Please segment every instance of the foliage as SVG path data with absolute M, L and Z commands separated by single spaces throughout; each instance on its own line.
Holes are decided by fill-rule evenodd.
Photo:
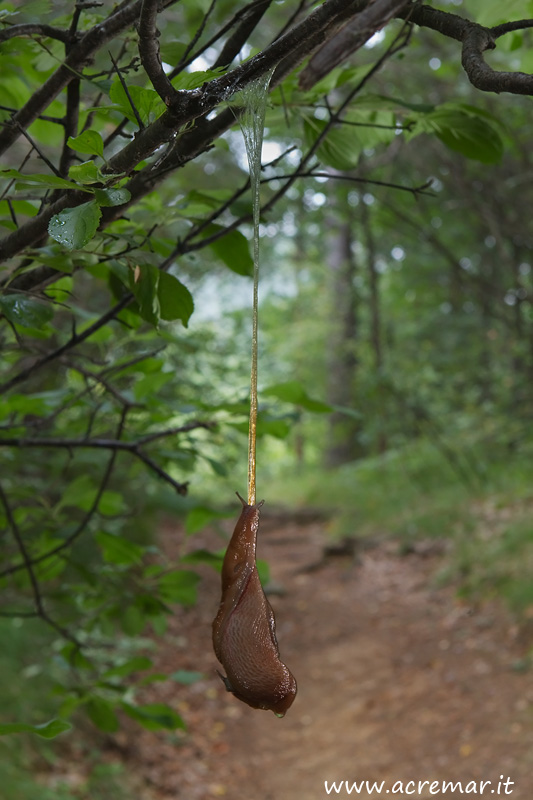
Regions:
M 313 497 L 344 508 L 339 530 L 347 533 L 355 512 L 358 529 L 385 527 L 405 537 L 462 525 L 464 495 L 491 483 L 491 445 L 520 459 L 530 443 L 530 385 L 533 366 L 529 208 L 527 106 L 518 95 L 527 93 L 528 28 L 502 18 L 501 3 L 442 3 L 429 11 L 411 3 L 374 23 L 356 56 L 323 68 L 319 58 L 354 4 L 331 0 L 293 17 L 294 3 L 216 4 L 165 1 L 90 8 L 43 2 L 6 5 L 1 16 L 0 170 L 0 344 L 4 358 L 0 392 L 0 501 L 2 613 L 28 640 L 40 624 L 45 630 L 37 668 L 47 702 L 4 708 L 0 732 L 62 733 L 82 714 L 100 730 L 113 734 L 126 714 L 148 729 L 179 730 L 185 723 L 171 707 L 138 704 L 135 685 L 154 676 L 150 637 L 164 633 L 168 615 L 197 601 L 199 562 L 219 569 L 222 555 L 197 549 L 171 563 L 153 536 L 160 510 L 183 516 L 186 536 L 229 514 L 218 498 L 245 481 L 251 255 L 247 168 L 238 128 L 238 92 L 261 73 L 274 68 L 267 118 L 262 187 L 263 286 L 259 465 L 265 481 L 298 474 L 291 497 L 310 498 L 300 477 L 312 469 Z M 492 542 L 471 572 L 470 589 L 492 579 L 521 607 L 531 601 L 518 565 L 491 573 L 496 559 L 527 546 L 528 529 L 521 515 L 496 544 Z M 490 34 L 497 45 L 489 90 L 514 92 L 493 102 L 471 89 L 462 73 L 455 40 L 505 22 Z M 331 262 L 335 231 L 345 227 L 355 267 L 349 282 L 355 335 L 340 337 L 343 320 Z M 319 469 L 334 429 L 354 442 L 359 460 L 327 476 Z M 354 366 L 341 401 L 327 388 L 333 372 L 332 351 L 345 349 Z M 457 561 L 473 563 L 472 546 L 456 544 Z M 531 13 L 531 3 L 516 3 L 516 20 Z M 180 670 L 168 680 L 193 680 Z

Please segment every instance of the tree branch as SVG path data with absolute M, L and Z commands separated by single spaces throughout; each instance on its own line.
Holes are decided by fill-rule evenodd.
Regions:
M 6 124 L 0 134 L 0 154 L 6 151 L 16 140 L 20 133 L 20 128 L 26 128 L 38 117 L 67 85 L 73 78 L 78 76 L 78 71 L 94 53 L 108 41 L 120 32 L 131 25 L 137 18 L 141 8 L 141 0 L 137 0 L 133 5 L 126 6 L 110 14 L 107 19 L 96 25 L 83 36 L 71 50 L 64 62 L 42 85 L 13 117 L 10 123 Z
M 32 589 L 36 611 L 38 616 L 63 637 L 75 645 L 76 649 L 79 650 L 81 646 L 77 639 L 65 629 L 56 623 L 49 615 L 44 606 L 39 584 L 36 577 L 33 567 L 36 562 L 31 559 L 16 521 L 12 512 L 12 510 L 2 485 L 0 483 L 0 500 L 4 508 L 8 524 L 11 529 L 23 562 L 18 569 L 25 569 L 28 575 Z
M 102 449 L 112 450 L 113 462 L 109 461 L 112 470 L 114 459 L 118 451 L 128 452 L 143 462 L 154 472 L 167 483 L 173 487 L 178 494 L 183 495 L 187 493 L 188 482 L 180 483 L 173 478 L 150 457 L 144 451 L 143 447 L 159 439 L 198 429 L 212 429 L 215 424 L 210 422 L 194 421 L 178 427 L 152 433 L 132 442 L 124 441 L 118 438 L 114 439 L 76 439 L 62 438 L 52 439 L 35 437 L 31 438 L 20 437 L 0 438 L 0 447 L 35 448 L 56 448 L 72 450 L 77 448 Z M 93 510 L 97 508 L 101 494 L 101 492 L 93 504 Z M 123 408 L 123 413 L 127 412 L 127 408 Z
M 34 566 L 66 549 L 82 534 L 91 518 L 98 508 L 100 501 L 110 479 L 118 451 L 128 452 L 138 458 L 162 479 L 174 488 L 177 493 L 184 496 L 187 492 L 188 482 L 180 483 L 173 478 L 150 457 L 144 451 L 142 447 L 159 439 L 198 429 L 212 429 L 215 423 L 200 421 L 193 421 L 184 425 L 151 433 L 132 442 L 122 441 L 120 437 L 123 430 L 128 408 L 122 408 L 116 439 L 58 439 L 13 437 L 0 439 L 0 447 L 4 446 L 26 448 L 58 448 L 70 450 L 76 448 L 108 449 L 112 451 L 108 464 L 98 490 L 91 506 L 76 529 L 58 546 L 34 559 L 30 559 L 29 555 L 23 556 L 23 564 L 13 565 L 0 572 L 0 578 Z M 8 521 L 11 526 L 12 515 L 0 485 L 0 499 L 4 504 Z M 43 616 L 40 610 L 38 605 L 39 616 Z
M 11 378 L 0 385 L 0 395 L 4 393 L 19 383 L 34 375 L 36 371 L 87 339 L 111 320 L 124 308 L 133 300 L 133 295 L 129 293 L 104 314 L 94 323 L 79 334 L 74 333 L 68 341 L 54 350 L 36 360 L 33 364 L 17 373 Z
M 486 28 L 454 14 L 436 9 L 429 6 L 413 3 L 397 15 L 402 18 L 406 19 L 422 27 L 429 28 L 463 43 L 462 65 L 470 82 L 477 88 L 483 91 L 496 93 L 505 92 L 516 94 L 533 95 L 533 76 L 519 72 L 501 72 L 492 69 L 483 59 L 483 53 L 496 47 L 495 40 L 506 33 L 516 30 L 533 27 L 533 20 L 524 20 L 506 23 L 492 28 Z
M 57 40 L 67 44 L 72 40 L 70 32 L 66 30 L 56 28 L 49 25 L 38 23 L 25 23 L 23 24 L 17 24 L 0 31 L 0 44 L 3 42 L 15 37 L 36 35 Z
M 271 4 L 272 0 L 260 0 L 251 6 L 244 15 L 240 24 L 233 33 L 226 41 L 215 62 L 212 68 L 228 67 L 241 50 L 252 32 L 257 26 Z
M 72 450 L 78 448 L 117 450 L 130 452 L 135 454 L 142 447 L 157 440 L 178 434 L 185 433 L 198 429 L 212 430 L 214 423 L 203 421 L 193 421 L 183 425 L 152 433 L 131 442 L 122 440 L 118 438 L 113 439 L 97 438 L 93 439 L 79 438 L 62 438 L 28 437 L 0 437 L 0 447 L 35 448 L 55 448 Z
M 299 86 L 304 90 L 308 90 L 339 64 L 345 60 L 368 41 L 376 32 L 382 28 L 408 4 L 411 0 L 377 0 L 358 13 L 335 35 L 318 50 L 300 75 Z
M 506 72 L 493 70 L 483 59 L 483 52 L 496 48 L 492 30 L 470 25 L 463 40 L 462 65 L 472 85 L 483 91 L 496 93 L 507 92 L 515 94 L 533 95 L 533 75 L 526 74 L 521 72 Z
M 59 545 L 43 554 L 20 565 L 14 565 L 5 569 L 0 574 L 0 578 L 15 573 L 28 566 L 32 567 L 68 548 L 84 531 L 97 510 L 104 492 L 106 489 L 112 474 L 116 459 L 118 450 L 113 448 L 101 481 L 93 501 L 90 507 L 74 531 Z M 116 441 L 119 441 L 123 431 L 128 411 L 128 407 L 123 407 L 117 429 L 116 437 Z
M 152 85 L 167 107 L 176 101 L 178 94 L 165 73 L 161 62 L 158 38 L 160 34 L 157 28 L 157 16 L 159 8 L 159 0 L 142 0 L 138 29 L 139 37 L 138 45 L 141 62 Z

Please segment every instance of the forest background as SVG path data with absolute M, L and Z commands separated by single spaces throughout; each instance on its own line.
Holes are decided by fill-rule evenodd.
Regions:
M 531 489 L 533 341 L 530 111 L 533 82 L 532 1 L 366 2 L 253 2 L 243 7 L 230 0 L 104 4 L 37 1 L 5 4 L 0 13 L 1 287 L 0 526 L 2 533 L 2 733 L 31 732 L 22 753 L 18 736 L 4 738 L 2 761 L 14 797 L 31 797 L 35 787 L 27 776 L 38 735 L 49 739 L 86 719 L 106 734 L 116 731 L 124 714 L 151 729 L 180 730 L 185 723 L 172 707 L 136 702 L 136 682 L 164 678 L 150 671 L 149 636 L 162 634 L 175 605 L 195 604 L 200 562 L 219 568 L 225 540 L 216 552 L 192 548 L 175 564 L 158 548 L 157 529 L 162 517 L 179 518 L 187 537 L 236 513 L 233 493 L 246 485 L 252 255 L 248 167 L 239 125 L 239 91 L 268 69 L 274 69 L 267 109 L 262 174 L 258 492 L 271 507 L 310 510 L 325 515 L 332 539 L 395 536 L 406 550 L 430 536 L 448 542 L 441 580 L 456 580 L 464 597 L 501 596 L 525 626 L 533 617 Z M 196 676 L 177 667 L 167 679 L 186 684 Z

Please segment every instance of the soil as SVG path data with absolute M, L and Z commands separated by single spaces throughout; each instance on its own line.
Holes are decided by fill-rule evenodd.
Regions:
M 218 666 L 211 645 L 211 623 L 219 603 L 219 576 L 211 568 L 204 569 L 197 607 L 177 610 L 166 636 L 158 642 L 157 668 L 170 672 L 180 669 L 200 671 L 206 677 L 187 687 L 170 681 L 146 687 L 141 702 L 169 702 L 186 720 L 187 731 L 176 735 L 146 732 L 131 722 L 116 736 L 107 756 L 125 762 L 136 800 L 209 800 L 222 797 L 244 800 L 321 800 L 329 796 L 349 796 L 345 787 L 328 795 L 324 782 L 385 781 L 381 794 L 399 797 L 450 797 L 510 794 L 513 800 L 533 799 L 533 682 L 528 660 L 532 642 L 526 626 L 519 627 L 497 601 L 474 606 L 458 599 L 454 586 L 441 586 L 436 579 L 446 558 L 439 543 L 421 543 L 408 554 L 401 554 L 398 544 L 388 539 L 355 553 L 324 555 L 327 528 L 321 520 L 302 521 L 263 513 L 258 556 L 270 561 L 272 594 L 281 657 L 298 679 L 298 697 L 284 719 L 267 712 L 250 709 L 227 692 L 216 672 Z M 180 553 L 185 537 L 169 523 L 162 532 L 162 545 L 170 555 Z M 207 534 L 186 544 L 191 549 L 206 546 L 220 547 L 220 538 Z M 455 790 L 440 791 L 441 781 L 462 782 Z M 353 789 L 352 794 L 366 799 L 379 793 Z M 492 781 L 481 792 L 480 781 Z

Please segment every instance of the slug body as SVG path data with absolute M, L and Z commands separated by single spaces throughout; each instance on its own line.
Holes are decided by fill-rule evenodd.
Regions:
M 228 691 L 253 708 L 271 710 L 278 716 L 282 717 L 291 705 L 296 695 L 297 688 L 295 679 L 287 667 L 281 662 L 275 631 L 275 619 L 273 611 L 264 593 L 255 564 L 257 531 L 259 526 L 259 510 L 263 503 L 250 506 L 238 495 L 243 507 L 225 555 L 222 570 L 222 596 L 218 613 L 213 623 L 213 645 L 216 656 L 225 669 L 227 677 L 221 676 Z

